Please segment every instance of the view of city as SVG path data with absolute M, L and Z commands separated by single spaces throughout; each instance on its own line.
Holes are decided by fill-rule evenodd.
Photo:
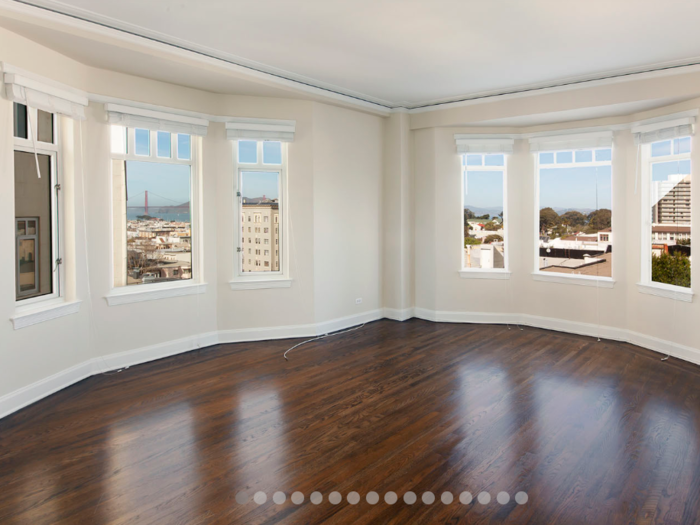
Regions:
M 239 250 L 241 257 L 241 272 L 268 272 L 280 270 L 280 237 L 279 172 L 245 171 L 241 173 L 241 233 Z
M 504 180 L 505 158 L 503 154 L 484 155 L 480 154 L 468 154 L 463 156 L 463 198 L 464 254 L 463 267 L 471 269 L 505 269 L 504 195 Z
M 131 285 L 187 279 L 192 279 L 191 198 L 190 166 L 149 162 L 126 161 L 124 165 L 126 186 L 125 210 L 126 228 L 126 284 Z
M 654 282 L 690 288 L 691 284 L 691 164 L 690 160 L 691 140 L 688 136 L 651 144 L 651 176 L 650 180 L 651 214 L 651 280 Z

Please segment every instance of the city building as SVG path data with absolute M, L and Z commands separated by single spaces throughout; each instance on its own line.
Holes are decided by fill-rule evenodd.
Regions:
M 244 199 L 242 205 L 243 210 L 241 216 L 241 256 L 243 272 L 267 272 L 280 270 L 280 236 L 279 205 L 278 200 L 259 199 Z
M 652 207 L 652 222 L 656 224 L 669 224 L 690 225 L 691 221 L 691 175 L 670 175 L 666 181 L 657 181 L 652 183 L 652 202 L 655 203 Z

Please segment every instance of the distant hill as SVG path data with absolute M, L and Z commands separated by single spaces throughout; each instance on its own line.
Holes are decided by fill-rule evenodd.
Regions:
M 561 215 L 569 211 L 577 211 L 587 216 L 591 213 L 597 210 L 593 209 L 585 208 L 563 208 L 555 207 L 554 210 L 557 214 Z
M 464 208 L 470 210 L 477 216 L 482 216 L 488 213 L 492 217 L 498 216 L 503 211 L 503 207 L 488 207 L 486 208 L 465 204 Z

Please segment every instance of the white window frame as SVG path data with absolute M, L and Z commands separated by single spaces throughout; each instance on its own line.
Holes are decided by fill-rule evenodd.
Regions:
M 232 140 L 232 148 L 234 171 L 233 192 L 234 214 L 233 279 L 229 282 L 231 289 L 237 290 L 273 288 L 283 288 L 290 287 L 292 282 L 289 271 L 289 226 L 287 201 L 288 197 L 287 167 L 288 147 L 287 142 L 281 142 L 281 164 L 264 163 L 263 152 L 263 144 L 266 140 L 257 140 L 256 153 L 257 151 L 256 163 L 240 163 L 238 157 L 239 141 L 255 141 L 252 139 Z M 279 270 L 262 272 L 242 272 L 242 260 L 248 243 L 242 243 L 241 239 L 248 236 L 241 229 L 244 225 L 242 220 L 243 212 L 241 190 L 242 172 L 261 172 L 268 173 L 275 172 L 279 173 L 279 214 L 282 218 L 283 227 L 279 233 L 279 245 L 278 249 L 282 251 Z M 263 223 L 250 222 L 251 225 L 261 227 Z
M 614 234 L 614 173 L 615 150 L 614 146 L 605 146 L 603 147 L 587 147 L 534 151 L 535 173 L 534 198 L 534 219 L 533 228 L 535 243 L 533 269 L 532 275 L 534 280 L 564 284 L 571 284 L 604 288 L 613 288 L 615 283 L 614 264 L 611 264 L 611 276 L 594 276 L 549 272 L 544 272 L 539 269 L 540 204 L 540 169 L 589 167 L 606 166 L 610 165 L 611 169 L 611 230 Z M 593 160 L 589 162 L 574 162 L 577 151 L 593 151 Z M 611 161 L 595 161 L 595 155 L 596 150 L 606 150 L 611 149 Z M 572 152 L 572 163 L 560 163 L 556 162 L 557 154 L 565 152 Z M 540 154 L 553 153 L 555 162 L 551 164 L 540 164 Z M 613 236 L 613 254 L 616 244 Z
M 686 302 L 692 302 L 694 293 L 693 289 L 694 283 L 691 274 L 691 288 L 654 282 L 651 278 L 652 235 L 651 200 L 651 185 L 652 165 L 659 163 L 689 160 L 691 164 L 691 176 L 693 171 L 693 164 L 692 155 L 694 147 L 694 138 L 691 134 L 640 145 L 641 150 L 641 253 L 640 278 L 637 289 L 641 293 L 675 299 Z M 691 147 L 689 152 L 656 157 L 651 156 L 652 145 L 661 142 L 671 141 L 673 148 L 673 140 L 690 137 Z M 692 212 L 696 199 L 691 181 L 691 237 L 692 235 Z M 661 240 L 670 240 L 669 234 L 665 234 Z
M 462 226 L 461 230 L 460 277 L 465 278 L 496 279 L 509 279 L 511 274 L 509 262 L 510 256 L 509 231 L 510 226 L 508 218 L 508 167 L 509 153 L 487 152 L 482 153 L 474 152 L 460 154 L 461 168 L 461 212 L 460 219 Z M 465 193 L 465 181 L 469 171 L 488 172 L 502 172 L 503 176 L 503 211 L 504 239 L 504 268 L 482 269 L 484 268 L 466 268 L 464 259 L 465 239 L 463 223 L 464 219 Z M 484 165 L 486 155 L 503 155 L 504 159 L 504 166 L 467 166 L 466 161 L 467 155 L 480 155 L 484 156 Z
M 111 139 L 109 156 L 110 160 L 110 181 L 114 175 L 112 171 L 112 160 L 147 162 L 165 164 L 190 165 L 191 217 L 192 279 L 157 283 L 148 283 L 131 286 L 126 285 L 118 287 L 114 286 L 114 194 L 110 183 L 110 250 L 109 293 L 105 298 L 110 306 L 185 295 L 206 293 L 206 284 L 203 279 L 203 270 L 202 249 L 203 235 L 201 173 L 201 137 L 190 134 L 190 160 L 178 159 L 177 142 L 178 133 L 165 130 L 149 130 L 149 155 L 136 155 L 135 150 L 135 131 L 138 127 L 127 127 L 127 153 L 111 153 Z M 171 134 L 171 157 L 158 157 L 157 152 L 157 131 L 164 131 Z M 108 133 L 112 134 L 112 126 L 124 127 L 110 124 Z
M 52 120 L 54 143 L 39 142 L 37 134 L 36 151 L 37 155 L 46 155 L 50 157 L 51 195 L 51 210 L 52 220 L 51 243 L 52 247 L 51 262 L 53 266 L 52 277 L 52 293 L 25 299 L 18 299 L 15 291 L 15 304 L 17 313 L 38 307 L 42 303 L 60 303 L 64 302 L 65 277 L 64 264 L 57 264 L 57 260 L 63 260 L 62 242 L 63 238 L 63 200 L 60 191 L 62 176 L 62 168 L 59 162 L 60 135 L 58 122 L 59 114 L 53 113 Z M 26 105 L 27 111 L 27 139 L 14 137 L 14 125 L 13 129 L 13 151 L 20 151 L 34 155 L 35 151 L 33 138 L 35 131 L 31 126 L 38 122 L 38 109 Z M 17 289 L 17 275 L 15 270 L 15 290 Z M 14 181 L 14 154 L 12 175 Z M 12 231 L 16 239 L 16 226 Z M 15 246 L 14 259 L 16 265 L 16 248 Z

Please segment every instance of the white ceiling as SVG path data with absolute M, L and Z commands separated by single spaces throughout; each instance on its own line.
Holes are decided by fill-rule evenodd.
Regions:
M 672 64 L 700 62 L 700 40 L 697 36 L 700 0 L 655 0 L 519 0 L 235 0 L 148 0 L 28 0 L 34 4 L 269 72 L 390 106 L 416 107 L 438 101 L 466 98 L 477 94 L 506 92 L 528 86 L 554 85 L 574 79 L 594 78 Z

